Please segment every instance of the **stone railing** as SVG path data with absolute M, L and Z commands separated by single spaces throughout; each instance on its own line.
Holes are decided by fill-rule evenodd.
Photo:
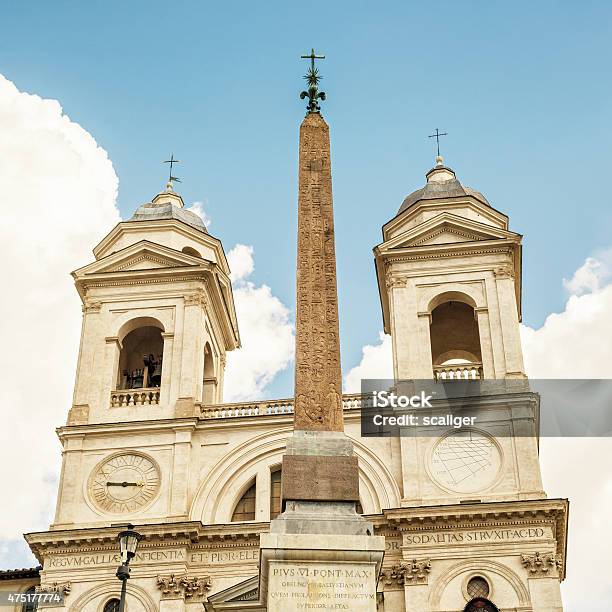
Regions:
M 293 414 L 294 410 L 294 399 L 289 399 L 273 400 L 243 403 L 234 403 L 210 405 L 200 405 L 201 418 L 206 419 L 219 419 L 232 418 L 265 416 L 286 415 Z M 361 394 L 345 394 L 342 396 L 343 410 L 348 410 L 359 409 L 362 407 L 363 399 Z
M 111 391 L 111 407 L 119 407 L 145 405 L 155 405 L 159 404 L 160 398 L 160 388 L 138 388 L 140 389 L 118 390 Z
M 472 363 L 468 364 L 461 364 L 441 366 L 433 366 L 434 380 L 439 381 L 464 380 L 473 380 L 482 379 L 483 375 L 483 371 L 482 364 L 478 363 Z

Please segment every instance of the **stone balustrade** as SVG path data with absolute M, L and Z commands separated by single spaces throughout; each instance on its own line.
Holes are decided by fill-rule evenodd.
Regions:
M 473 380 L 482 379 L 483 375 L 482 363 L 470 363 L 468 364 L 458 364 L 433 367 L 434 379 L 438 381 L 465 380 Z
M 120 407 L 144 405 L 158 405 L 160 400 L 160 388 L 138 388 L 140 389 L 118 390 L 111 391 L 111 407 Z
M 216 419 L 282 415 L 289 414 L 293 414 L 294 408 L 294 399 L 288 399 L 242 403 L 232 403 L 212 405 L 201 405 L 201 418 L 206 419 Z M 344 410 L 361 409 L 363 401 L 362 394 L 343 394 L 342 401 Z

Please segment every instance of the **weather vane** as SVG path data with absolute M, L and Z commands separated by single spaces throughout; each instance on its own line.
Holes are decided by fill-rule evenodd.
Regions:
M 428 136 L 430 138 L 436 138 L 437 146 L 437 155 L 439 158 L 440 154 L 439 139 L 441 136 L 445 136 L 449 134 L 445 133 L 440 133 L 438 128 L 436 128 L 436 133 Z
M 169 160 L 166 160 L 162 163 L 169 163 L 170 165 L 169 177 L 168 182 L 171 183 L 174 181 L 179 182 L 181 182 L 179 178 L 174 176 L 173 177 L 172 171 L 173 173 L 173 165 L 179 163 L 181 163 L 180 160 L 174 159 L 174 157 L 172 153 L 171 156 Z
M 308 113 L 320 113 L 320 106 L 317 100 L 325 100 L 326 98 L 325 92 L 317 90 L 319 82 L 322 78 L 319 74 L 318 68 L 315 65 L 315 59 L 325 59 L 325 55 L 316 55 L 313 48 L 310 55 L 302 55 L 301 59 L 311 59 L 311 65 L 306 76 L 304 76 L 308 84 L 308 89 L 301 92 L 300 97 L 302 99 L 309 98 L 309 102 L 307 106 Z

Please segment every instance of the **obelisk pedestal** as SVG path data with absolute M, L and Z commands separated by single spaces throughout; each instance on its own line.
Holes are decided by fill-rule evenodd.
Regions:
M 359 479 L 358 464 L 351 441 L 344 433 L 334 235 L 329 129 L 319 112 L 318 99 L 326 99 L 318 89 L 318 74 L 314 66 L 314 49 L 308 76 L 309 89 L 301 95 L 309 98 L 308 113 L 300 128 L 297 274 L 294 432 L 283 457 L 281 491 L 283 512 L 271 522 L 269 534 L 262 534 L 260 540 L 260 602 L 267 606 L 268 612 L 294 612 L 310 610 L 348 610 L 352 612 L 376 612 L 376 585 L 384 553 L 384 536 L 373 536 L 373 526 L 356 512 L 356 504 L 359 500 Z
M 268 612 L 295 612 L 309 610 L 346 610 L 352 612 L 375 612 L 377 608 L 376 586 L 383 554 L 384 538 L 380 536 L 368 536 L 285 534 L 270 534 L 261 535 L 260 572 L 260 593 L 264 594 Z

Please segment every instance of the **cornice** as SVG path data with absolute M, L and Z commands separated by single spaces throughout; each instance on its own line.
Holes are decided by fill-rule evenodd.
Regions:
M 433 259 L 446 258 L 458 256 L 474 256 L 493 253 L 512 253 L 516 247 L 521 246 L 519 242 L 509 239 L 497 239 L 492 241 L 486 240 L 436 245 L 426 245 L 420 246 L 400 247 L 388 250 L 380 251 L 378 256 L 387 261 L 403 261 Z
M 189 521 L 187 522 L 135 525 L 135 529 L 144 536 L 141 545 L 142 550 L 169 546 L 186 546 L 190 548 L 201 549 L 215 548 L 223 542 L 224 548 L 258 544 L 260 533 L 269 531 L 269 522 L 235 523 L 224 525 L 204 525 L 199 521 Z M 98 552 L 108 550 L 117 551 L 117 535 L 121 528 L 121 524 L 113 527 L 105 526 L 104 527 L 25 533 L 25 538 L 40 563 L 46 554 L 67 554 L 82 553 L 85 548 L 89 552 Z
M 537 500 L 525 500 L 442 505 L 385 509 L 381 514 L 368 516 L 377 532 L 390 528 L 401 533 L 410 533 L 433 530 L 441 532 L 445 530 L 502 527 L 509 527 L 527 524 L 547 524 L 553 527 L 557 546 L 556 553 L 565 564 L 567 541 L 567 527 L 569 504 L 568 499 L 539 499 Z M 565 565 L 560 569 L 561 579 L 565 577 Z
M 388 524 L 401 531 L 409 530 L 413 527 L 435 526 L 441 528 L 445 525 L 456 527 L 460 525 L 471 526 L 479 520 L 498 520 L 502 521 L 532 519 L 538 517 L 552 518 L 565 517 L 568 509 L 568 501 L 564 499 L 539 499 L 532 500 L 486 502 L 475 504 L 454 504 L 431 506 L 407 507 L 384 510 L 381 514 L 375 515 L 371 518 L 375 526 Z

